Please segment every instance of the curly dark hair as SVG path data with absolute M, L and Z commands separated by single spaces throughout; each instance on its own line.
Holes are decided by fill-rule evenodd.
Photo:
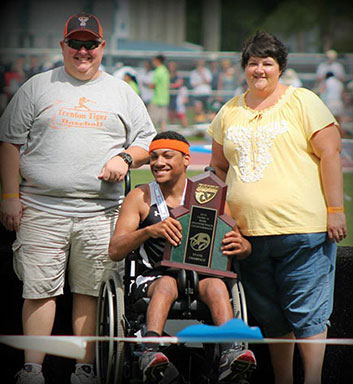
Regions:
M 166 132 L 161 132 L 156 135 L 152 140 L 153 141 L 160 139 L 165 139 L 178 140 L 183 142 L 189 145 L 190 147 L 190 145 L 186 138 L 182 135 L 177 132 L 173 131 L 164 131 Z
M 268 32 L 262 31 L 258 31 L 245 42 L 242 52 L 241 59 L 241 65 L 244 70 L 251 56 L 264 58 L 267 57 L 272 57 L 278 62 L 281 73 L 283 73 L 287 65 L 287 61 L 288 51 L 284 44 L 276 37 Z

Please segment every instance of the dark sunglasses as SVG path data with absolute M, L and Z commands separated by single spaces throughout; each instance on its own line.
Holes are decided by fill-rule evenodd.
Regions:
M 97 48 L 101 43 L 101 41 L 94 40 L 92 41 L 84 41 L 72 39 L 67 39 L 63 41 L 71 48 L 76 50 L 80 50 L 83 46 L 86 50 L 92 50 Z

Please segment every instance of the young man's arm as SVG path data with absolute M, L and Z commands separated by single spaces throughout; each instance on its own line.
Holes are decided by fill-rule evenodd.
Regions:
M 148 213 L 149 207 L 147 195 L 149 194 L 148 189 L 148 185 L 144 185 L 136 188 L 129 193 L 123 202 L 116 225 L 115 230 L 110 242 L 109 249 L 109 257 L 115 261 L 119 261 L 125 258 L 128 254 L 137 249 L 149 238 L 158 238 L 163 237 L 174 246 L 180 244 L 181 240 L 181 224 L 176 220 L 170 217 L 162 221 L 147 227 L 139 229 L 139 225 L 142 220 Z

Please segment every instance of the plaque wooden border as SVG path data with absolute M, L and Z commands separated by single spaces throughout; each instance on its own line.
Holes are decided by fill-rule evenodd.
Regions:
M 182 226 L 182 243 L 177 247 L 173 247 L 168 241 L 161 261 L 157 265 L 173 268 L 190 270 L 194 270 L 201 274 L 222 277 L 236 278 L 237 274 L 231 270 L 232 261 L 230 257 L 223 255 L 219 248 L 225 233 L 231 230 L 235 226 L 235 221 L 229 216 L 224 213 L 227 185 L 212 172 L 206 172 L 189 179 L 185 195 L 185 201 L 183 206 L 172 209 L 170 215 L 179 221 Z M 212 237 L 207 252 L 209 256 L 207 266 L 197 264 L 202 261 L 205 255 L 194 250 L 190 251 L 190 234 L 194 234 L 197 244 L 202 243 L 207 236 Z M 210 210 L 215 212 L 213 227 L 211 230 L 207 214 Z M 199 214 L 198 221 L 191 223 L 192 214 L 196 207 Z M 186 262 L 188 252 L 194 254 L 188 260 L 193 258 L 198 261 L 194 263 Z M 200 227 L 200 233 L 197 233 L 196 227 Z M 212 231 L 212 235 L 208 236 L 210 231 Z M 199 242 L 198 235 L 202 240 Z

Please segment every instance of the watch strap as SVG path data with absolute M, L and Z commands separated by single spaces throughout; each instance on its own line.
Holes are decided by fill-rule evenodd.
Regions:
M 117 155 L 117 156 L 121 157 L 128 166 L 130 168 L 132 164 L 133 160 L 131 155 L 126 152 L 122 152 Z

